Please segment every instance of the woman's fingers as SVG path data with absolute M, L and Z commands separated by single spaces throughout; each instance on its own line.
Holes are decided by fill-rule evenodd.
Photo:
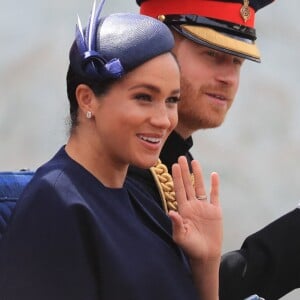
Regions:
M 212 172 L 214 173 L 211 173 L 211 183 L 210 200 L 211 204 L 218 206 L 220 205 L 219 200 L 219 176 L 216 172 Z
M 204 179 L 200 163 L 198 161 L 194 160 L 191 162 L 194 179 L 194 183 L 195 195 L 198 200 L 203 200 L 207 200 L 206 190 L 205 188 Z M 206 196 L 206 199 L 205 198 Z
M 190 169 L 186 157 L 182 156 L 178 158 L 178 162 L 172 166 L 172 175 L 174 183 L 174 190 L 176 195 L 176 199 L 179 206 L 188 200 L 193 200 L 197 198 L 202 201 L 208 199 L 206 192 L 203 173 L 199 162 L 195 160 L 191 161 L 192 170 L 194 178 L 194 182 L 192 181 L 191 176 Z M 219 206 L 219 175 L 214 171 L 211 175 L 211 186 L 209 198 L 210 202 L 215 205 Z
M 191 200 L 195 199 L 195 191 L 192 180 L 190 170 L 186 157 L 182 156 L 180 156 L 178 160 L 178 164 L 179 164 L 181 170 L 182 178 L 184 186 L 186 193 L 187 200 Z
M 180 205 L 184 203 L 185 201 L 195 199 L 195 191 L 192 183 L 191 176 L 188 164 L 186 159 L 184 156 L 180 156 L 177 163 L 172 166 L 172 175 L 174 183 L 174 190 L 176 195 L 176 199 L 179 207 L 180 209 Z
M 178 204 L 179 208 L 181 204 L 183 204 L 186 200 L 186 194 L 183 181 L 182 178 L 180 165 L 177 163 L 172 165 L 172 174 L 174 185 L 174 191 L 176 196 L 176 200 Z
M 174 241 L 178 242 L 182 236 L 183 236 L 185 232 L 182 218 L 181 217 L 178 213 L 174 211 L 170 211 L 169 214 L 170 219 L 171 219 L 173 231 L 173 237 Z

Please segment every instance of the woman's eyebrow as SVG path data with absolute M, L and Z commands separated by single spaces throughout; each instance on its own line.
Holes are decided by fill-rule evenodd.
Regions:
M 150 84 L 138 84 L 128 89 L 131 90 L 139 88 L 145 88 L 158 93 L 159 91 L 160 93 L 161 89 L 154 85 Z M 171 94 L 176 94 L 180 93 L 180 89 L 175 89 L 171 91 Z
M 161 91 L 159 90 L 161 89 L 156 86 L 151 84 L 145 84 L 141 83 L 143 84 L 138 84 L 133 86 L 130 88 L 128 89 L 131 90 L 139 88 L 144 88 L 157 92 Z

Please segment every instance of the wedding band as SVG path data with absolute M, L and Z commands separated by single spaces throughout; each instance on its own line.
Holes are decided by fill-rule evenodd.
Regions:
M 207 195 L 198 195 L 200 196 L 196 196 L 197 200 L 207 200 Z

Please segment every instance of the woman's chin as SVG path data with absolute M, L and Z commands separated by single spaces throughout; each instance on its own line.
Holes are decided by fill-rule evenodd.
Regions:
M 135 165 L 136 167 L 144 169 L 148 169 L 154 166 L 157 162 L 159 158 L 159 156 L 156 157 L 150 158 L 149 158 L 142 160 L 138 161 L 140 162 L 136 162 L 132 165 Z

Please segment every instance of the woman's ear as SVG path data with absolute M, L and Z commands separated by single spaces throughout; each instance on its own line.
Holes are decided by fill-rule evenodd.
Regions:
M 76 89 L 76 91 L 75 93 L 78 105 L 81 111 L 85 114 L 88 112 L 93 112 L 93 100 L 95 99 L 95 95 L 93 91 L 92 91 L 90 87 L 84 84 L 79 84 Z

